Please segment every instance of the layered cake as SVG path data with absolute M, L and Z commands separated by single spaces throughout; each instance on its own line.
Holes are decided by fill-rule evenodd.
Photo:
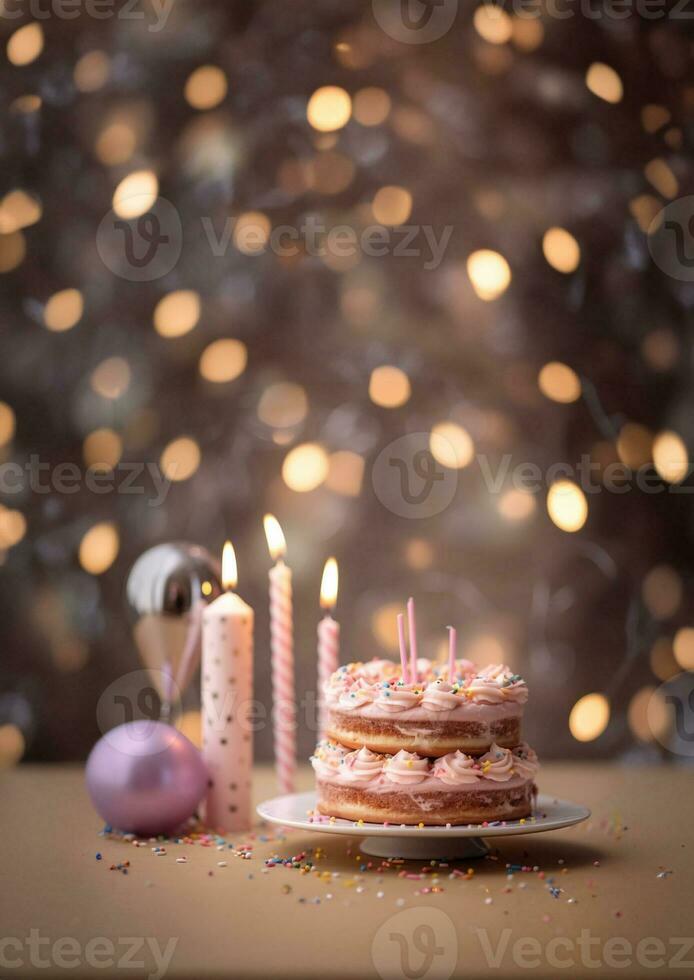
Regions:
M 381 660 L 345 665 L 333 674 L 324 692 L 328 720 L 326 736 L 317 746 L 312 762 L 316 774 L 319 813 L 364 822 L 455 824 L 523 818 L 531 814 L 538 762 L 534 751 L 522 741 L 521 720 L 528 693 L 524 680 L 502 664 L 478 671 L 470 661 L 456 660 L 445 666 L 419 658 L 409 673 L 416 681 L 403 680 L 403 672 L 394 662 Z

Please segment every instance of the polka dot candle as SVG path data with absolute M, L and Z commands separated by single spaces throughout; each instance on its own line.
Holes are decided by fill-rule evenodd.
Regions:
M 224 548 L 222 581 L 226 591 L 205 609 L 203 614 L 202 665 L 203 757 L 210 773 L 205 810 L 205 822 L 217 831 L 246 831 L 251 825 L 251 791 L 253 752 L 252 734 L 253 662 L 253 642 L 254 612 L 241 597 L 230 590 L 236 586 L 236 563 L 232 545 L 228 541 Z

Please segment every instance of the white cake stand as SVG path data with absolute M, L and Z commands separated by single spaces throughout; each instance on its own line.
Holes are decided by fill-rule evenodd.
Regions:
M 483 826 L 479 824 L 440 826 L 389 825 L 366 823 L 361 824 L 337 818 L 332 822 L 311 819 L 310 814 L 316 807 L 316 792 L 307 792 L 286 795 L 265 801 L 257 807 L 258 814 L 267 822 L 295 829 L 331 834 L 365 837 L 360 846 L 361 852 L 373 856 L 391 858 L 430 859 L 483 857 L 489 849 L 484 837 L 508 837 L 565 828 L 586 820 L 591 815 L 588 807 L 540 794 L 537 799 L 534 816 L 523 823 L 517 820 Z

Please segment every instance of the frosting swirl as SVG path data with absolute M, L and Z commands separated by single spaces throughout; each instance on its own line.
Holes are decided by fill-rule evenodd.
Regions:
M 451 710 L 457 707 L 462 701 L 461 696 L 457 693 L 458 687 L 455 688 L 448 682 L 440 678 L 438 680 L 429 684 L 422 695 L 421 704 L 425 707 L 433 711 L 442 711 Z
M 373 752 L 363 746 L 362 748 L 349 753 L 344 757 L 340 771 L 341 775 L 348 781 L 370 781 L 381 775 L 383 771 L 383 756 Z
M 534 778 L 539 769 L 539 764 L 537 756 L 534 750 L 524 743 L 512 749 L 513 763 L 513 767 L 516 774 L 522 778 L 527 779 Z
M 509 780 L 513 775 L 513 757 L 511 751 L 500 747 L 494 742 L 487 753 L 481 757 L 479 761 L 484 778 L 497 782 Z
M 421 688 L 410 685 L 398 684 L 394 686 L 389 686 L 381 688 L 379 695 L 376 699 L 375 703 L 380 707 L 393 712 L 401 711 L 418 706 L 421 700 Z
M 385 777 L 392 782 L 404 785 L 412 785 L 423 781 L 429 773 L 429 764 L 427 759 L 401 749 L 397 754 L 388 759 L 384 766 Z
M 476 783 L 482 777 L 482 773 L 476 760 L 458 750 L 457 750 L 437 760 L 432 771 L 432 775 L 449 785 L 460 785 Z
M 317 747 L 314 754 L 310 760 L 314 770 L 319 777 L 328 778 L 335 775 L 341 767 L 342 761 L 348 753 L 343 747 L 331 742 L 321 742 Z

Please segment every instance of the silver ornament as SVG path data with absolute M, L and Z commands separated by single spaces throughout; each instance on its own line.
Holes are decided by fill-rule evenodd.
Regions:
M 166 716 L 190 683 L 200 659 L 202 609 L 222 592 L 220 563 L 203 547 L 185 542 L 169 542 L 152 547 L 141 555 L 133 565 L 126 582 L 126 604 L 138 652 L 162 700 L 162 714 Z

